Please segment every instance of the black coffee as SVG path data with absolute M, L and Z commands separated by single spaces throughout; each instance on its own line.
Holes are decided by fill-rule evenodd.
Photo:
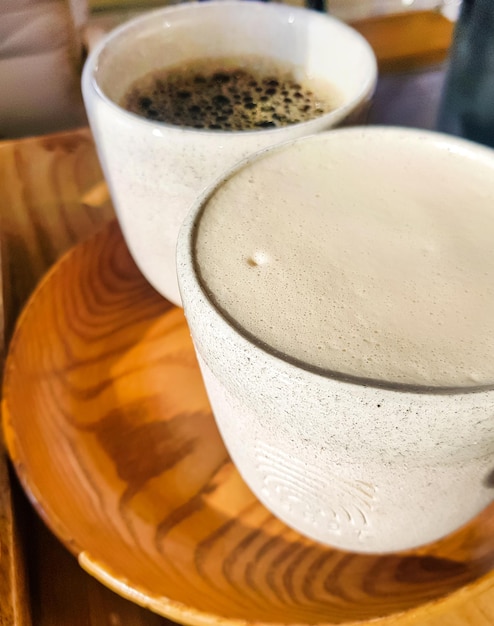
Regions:
M 290 70 L 256 57 L 235 63 L 230 60 L 220 59 L 196 61 L 152 72 L 133 83 L 123 98 L 122 106 L 132 112 L 150 119 L 175 125 L 197 128 L 225 130 L 251 130 L 289 125 L 308 120 L 328 112 L 338 106 L 338 95 L 326 84 L 298 81 Z

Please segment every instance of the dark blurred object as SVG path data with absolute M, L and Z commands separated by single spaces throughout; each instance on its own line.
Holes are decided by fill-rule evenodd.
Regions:
M 326 12 L 326 0 L 305 0 L 305 5 L 307 8 L 316 10 L 322 12 Z
M 450 64 L 440 105 L 437 126 L 438 130 L 463 137 L 494 147 L 494 0 L 464 0 L 455 31 L 450 56 Z

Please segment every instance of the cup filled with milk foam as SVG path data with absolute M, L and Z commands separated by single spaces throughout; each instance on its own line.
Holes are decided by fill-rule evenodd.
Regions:
M 151 12 L 130 21 L 106 36 L 91 53 L 83 71 L 82 88 L 88 117 L 120 225 L 132 255 L 146 278 L 159 292 L 175 304 L 181 304 L 176 277 L 175 252 L 178 230 L 189 207 L 208 186 L 238 161 L 263 148 L 339 125 L 363 121 L 376 85 L 377 67 L 374 53 L 363 36 L 339 20 L 311 10 L 273 3 L 220 0 L 208 2 L 189 2 Z
M 178 240 L 177 267 L 183 305 L 216 421 L 234 463 L 259 500 L 288 525 L 311 538 L 342 549 L 360 552 L 387 552 L 405 550 L 432 542 L 463 526 L 494 499 L 490 478 L 494 469 L 494 157 L 491 149 L 435 132 L 387 127 L 355 127 L 318 134 L 271 148 L 243 162 L 202 196 L 185 220 Z

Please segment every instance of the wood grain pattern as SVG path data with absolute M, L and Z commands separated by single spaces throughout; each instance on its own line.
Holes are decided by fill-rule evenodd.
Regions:
M 16 495 L 12 490 L 12 483 L 3 442 L 0 445 L 0 584 L 0 626 L 27 626 L 31 625 L 30 605 L 24 566 L 23 545 L 20 533 L 21 522 L 17 505 Z
M 41 276 L 61 254 L 78 241 L 94 232 L 101 223 L 113 216 L 113 210 L 109 202 L 97 207 L 82 202 L 83 195 L 103 178 L 88 129 L 73 132 L 18 141 L 4 142 L 0 145 L 1 233 L 2 269 L 6 336 L 10 336 L 15 319 L 23 304 Z
M 2 434 L 0 434 L 0 626 L 30 626 L 29 598 L 25 576 L 22 539 L 20 535 L 20 522 L 16 499 L 11 487 L 12 483 Z M 4 330 L 4 310 L 0 305 L 0 372 L 2 372 L 5 355 Z M 0 288 L 2 283 L 2 278 L 0 273 Z
M 494 506 L 461 531 L 425 549 L 386 556 L 357 555 L 323 547 L 298 535 L 272 516 L 252 495 L 230 462 L 211 415 L 182 311 L 165 302 L 144 280 L 131 259 L 115 222 L 105 229 L 72 251 L 44 280 L 21 317 L 7 360 L 3 405 L 4 428 L 10 453 L 22 482 L 41 515 L 87 570 L 119 593 L 180 622 L 195 624 L 225 623 L 346 624 L 372 619 L 384 624 L 478 624 L 494 618 L 494 609 L 473 600 L 478 579 L 479 592 L 492 593 L 492 575 L 486 576 L 494 565 Z M 460 607 L 466 612 L 475 607 L 478 616 L 457 621 Z M 451 622 L 444 622 L 452 606 Z
M 0 340 L 8 342 L 13 326 L 24 303 L 40 278 L 65 250 L 94 232 L 113 215 L 113 210 L 105 195 L 101 204 L 95 203 L 86 194 L 102 183 L 103 179 L 89 129 L 83 129 L 44 137 L 0 142 L 0 247 L 2 263 L 3 306 L 0 310 L 5 313 L 5 325 Z M 35 514 L 10 475 L 2 453 L 0 464 L 0 625 L 28 625 L 32 613 L 32 623 L 38 626 L 114 626 L 164 626 L 167 621 L 115 595 L 83 571 L 75 560 L 51 534 Z

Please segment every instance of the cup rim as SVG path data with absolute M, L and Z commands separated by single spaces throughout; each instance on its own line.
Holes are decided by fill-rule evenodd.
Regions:
M 342 21 L 326 13 L 322 13 L 302 7 L 293 6 L 282 3 L 271 3 L 260 0 L 209 0 L 205 2 L 197 0 L 185 3 L 168 6 L 148 11 L 129 20 L 113 29 L 103 37 L 89 54 L 84 64 L 81 80 L 83 93 L 94 92 L 98 98 L 122 117 L 151 131 L 174 131 L 181 134 L 197 134 L 215 137 L 230 137 L 280 134 L 288 128 L 307 128 L 309 133 L 312 126 L 319 126 L 326 121 L 325 127 L 333 126 L 344 120 L 362 104 L 368 101 L 374 93 L 377 85 L 378 69 L 376 56 L 370 44 L 358 31 Z M 214 10 L 219 6 L 223 9 L 240 6 L 245 10 L 274 12 L 278 14 L 303 15 L 309 18 L 324 21 L 345 32 L 356 41 L 366 53 L 369 63 L 369 73 L 358 94 L 349 101 L 323 115 L 294 124 L 272 128 L 237 130 L 201 129 L 151 120 L 126 110 L 104 93 L 97 80 L 96 74 L 102 52 L 114 41 L 142 23 L 150 22 L 170 14 Z
M 196 258 L 193 252 L 197 235 L 198 224 L 209 200 L 221 187 L 237 173 L 267 153 L 281 151 L 290 145 L 331 134 L 351 133 L 380 134 L 385 133 L 412 137 L 430 142 L 446 142 L 453 150 L 473 152 L 481 158 L 490 160 L 494 164 L 494 150 L 472 141 L 433 130 L 394 126 L 374 125 L 375 126 L 342 128 L 296 138 L 260 150 L 242 160 L 218 179 L 195 201 L 182 225 L 178 240 L 177 252 L 184 260 L 188 270 L 193 275 L 195 284 L 203 299 L 231 330 L 272 358 L 281 361 L 289 367 L 294 367 L 325 378 L 360 386 L 386 390 L 393 392 L 429 395 L 463 395 L 494 391 L 494 382 L 486 384 L 466 386 L 430 385 L 398 382 L 350 374 L 312 365 L 289 355 L 269 345 L 244 328 L 230 315 L 218 305 L 201 278 Z M 179 280 L 180 292 L 182 288 Z

